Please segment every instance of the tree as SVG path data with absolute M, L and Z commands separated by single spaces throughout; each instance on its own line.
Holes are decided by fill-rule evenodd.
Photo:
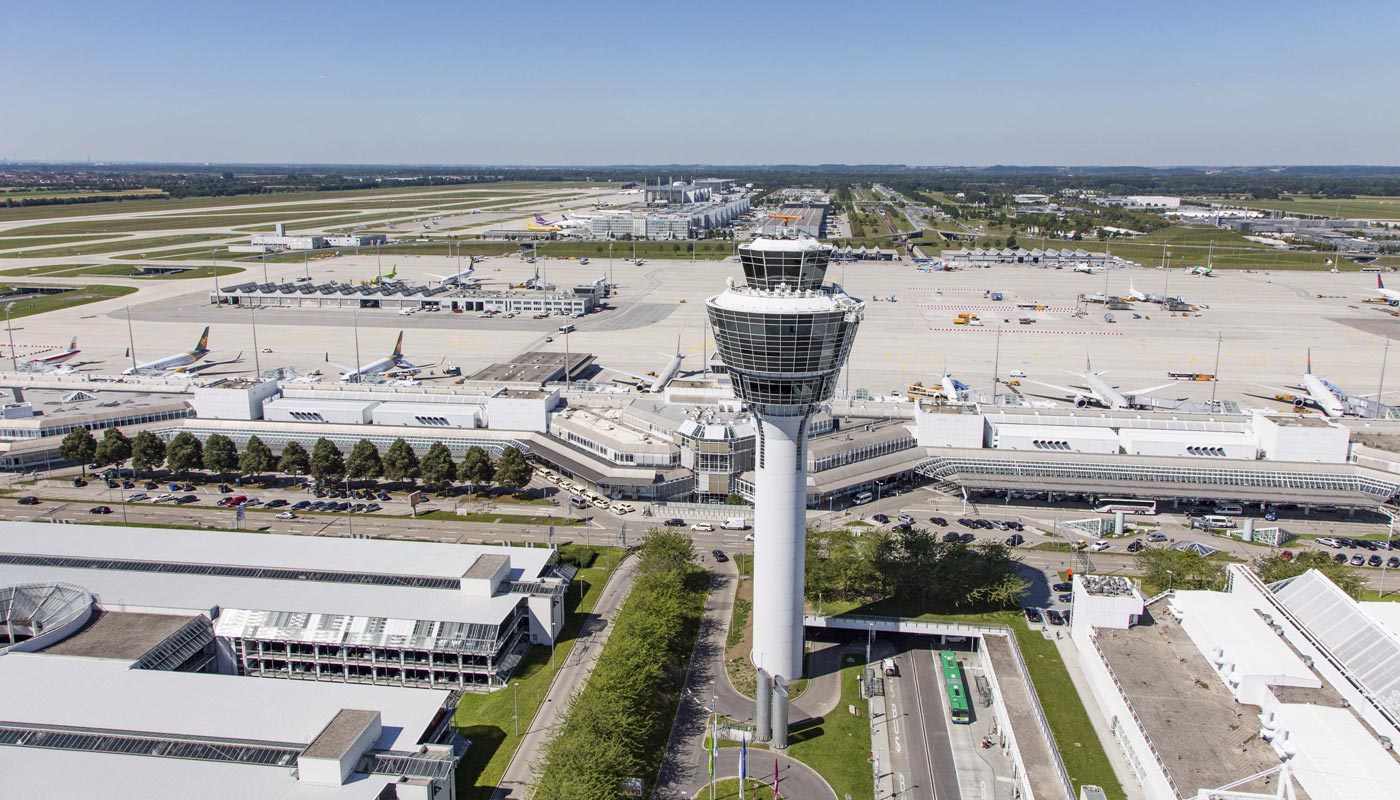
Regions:
M 458 468 L 458 478 L 469 485 L 471 493 L 475 493 L 477 486 L 491 482 L 494 477 L 494 466 L 488 453 L 482 447 L 474 445 L 468 448 Z
M 187 474 L 190 469 L 200 467 L 203 462 L 203 446 L 199 439 L 187 432 L 181 432 L 171 439 L 166 448 L 166 463 L 169 469 L 180 474 Z
M 132 453 L 132 442 L 116 427 L 106 429 L 103 437 L 96 446 L 94 458 L 96 462 L 105 465 L 117 465 L 131 457 Z
M 91 432 L 85 428 L 77 428 L 72 431 L 61 440 L 58 450 L 60 456 L 66 461 L 73 463 L 80 463 L 83 467 L 83 474 L 86 474 L 86 465 L 95 455 L 97 443 Z
M 1331 555 L 1323 551 L 1313 550 L 1299 550 L 1292 560 L 1286 561 L 1273 556 L 1262 556 L 1253 561 L 1253 567 L 1265 583 L 1271 583 L 1299 575 L 1311 569 L 1315 569 L 1322 573 L 1351 597 L 1359 599 L 1365 587 L 1365 580 L 1358 571 L 1347 564 L 1336 562 Z
M 205 441 L 202 460 L 205 468 L 222 476 L 236 469 L 238 465 L 238 455 L 236 447 L 232 440 L 222 434 L 211 434 Z
M 457 473 L 457 467 L 452 458 L 450 450 L 440 442 L 434 442 L 425 454 L 420 463 L 421 474 L 424 481 L 433 486 L 449 486 Z
M 370 479 L 380 477 L 383 473 L 383 466 L 378 449 L 373 443 L 366 439 L 361 439 L 354 446 L 345 464 L 347 474 L 354 479 Z
M 1224 565 L 1190 551 L 1182 551 L 1159 547 L 1148 547 L 1135 554 L 1136 565 L 1144 581 L 1159 590 L 1171 588 L 1221 591 L 1225 588 L 1226 576 Z
M 256 475 L 272 471 L 276 465 L 276 461 L 269 447 L 259 438 L 255 435 L 250 437 L 248 442 L 238 460 L 238 470 L 245 475 Z
M 398 438 L 390 446 L 386 452 L 383 461 L 384 476 L 394 481 L 409 481 L 411 485 L 420 475 L 420 467 L 417 456 L 404 439 Z
M 532 474 L 532 470 L 523 453 L 514 447 L 506 447 L 496 462 L 494 480 L 498 485 L 511 491 L 515 491 L 528 484 Z
M 638 580 L 645 576 L 649 578 L 662 573 L 683 571 L 697 563 L 693 539 L 686 532 L 672 528 L 656 528 L 647 532 L 643 538 L 638 566 Z M 517 452 L 512 447 L 506 452 Z
M 139 472 L 145 472 L 157 468 L 165 461 L 166 449 L 165 442 L 150 431 L 140 431 L 133 440 L 131 458 L 133 468 Z
M 343 455 L 339 448 L 326 438 L 321 437 L 314 443 L 310 458 L 310 472 L 320 484 L 338 480 L 345 475 L 345 465 Z
M 286 474 L 303 475 L 311 472 L 310 457 L 304 446 L 297 442 L 293 441 L 284 446 L 276 468 L 281 472 Z

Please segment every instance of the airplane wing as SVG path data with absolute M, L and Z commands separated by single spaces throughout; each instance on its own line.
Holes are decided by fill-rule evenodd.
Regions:
M 640 383 L 649 383 L 655 380 L 655 376 L 644 376 L 614 368 L 608 368 L 608 371 L 620 374 L 628 377 Z
M 358 370 L 354 367 L 344 365 L 334 362 L 326 361 L 344 373 L 353 373 Z
M 1125 392 L 1122 394 L 1134 396 L 1146 395 L 1178 384 L 1180 382 L 1175 381 L 1156 386 Z
M 1029 379 L 1025 379 L 1027 382 L 1055 390 L 1071 396 L 1087 395 L 1089 393 L 1085 390 L 1075 389 L 1063 386 L 1046 383 Z

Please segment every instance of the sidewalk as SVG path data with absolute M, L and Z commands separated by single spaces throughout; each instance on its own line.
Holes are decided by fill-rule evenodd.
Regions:
M 1054 640 L 1070 678 L 1080 696 L 1082 702 L 1128 800 L 1147 800 L 1141 785 L 1128 763 L 1125 756 L 1112 731 L 1111 726 L 1093 696 L 1079 662 L 1079 657 L 1072 640 L 1067 636 Z
M 895 772 L 892 762 L 891 732 L 885 696 L 869 697 L 868 706 L 869 710 L 873 761 L 872 768 L 875 773 L 875 800 L 886 800 L 895 796 L 894 776 Z

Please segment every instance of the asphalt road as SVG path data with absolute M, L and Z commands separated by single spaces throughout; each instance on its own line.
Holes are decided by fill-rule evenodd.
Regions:
M 920 637 L 907 637 L 897 643 L 902 651 L 894 658 L 900 673 L 899 677 L 886 681 L 887 704 L 902 742 L 893 755 L 898 773 L 902 762 L 903 772 L 896 776 L 896 791 L 902 797 L 924 797 L 933 800 L 960 800 L 961 796 L 949 733 L 949 719 L 936 657 L 927 639 Z

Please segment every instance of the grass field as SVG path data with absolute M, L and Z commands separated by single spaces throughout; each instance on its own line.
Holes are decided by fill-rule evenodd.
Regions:
M 29 220 L 114 214 L 126 214 L 144 211 L 181 210 L 248 205 L 286 204 L 302 201 L 326 201 L 351 198 L 364 198 L 366 202 L 381 201 L 399 196 L 427 193 L 423 202 L 433 202 L 459 194 L 466 196 L 483 189 L 504 194 L 527 190 L 566 190 L 600 185 L 587 183 L 522 181 L 448 186 L 420 186 L 385 188 L 372 188 L 318 192 L 296 192 L 241 195 L 229 197 L 204 197 L 169 199 L 132 200 L 66 205 L 0 208 L 0 221 Z
M 524 731 L 541 704 L 553 677 L 549 648 L 535 647 L 530 650 L 513 677 L 511 687 L 486 694 L 465 694 L 457 707 L 454 723 L 472 743 L 458 768 L 458 796 L 470 800 L 489 800 L 519 742 L 515 732 L 515 709 L 518 696 L 520 728 Z M 566 618 L 564 628 L 555 649 L 555 663 L 564 663 L 578 638 L 582 621 L 597 601 L 608 575 L 619 559 L 621 552 L 619 548 L 597 548 L 600 553 L 593 567 L 580 570 L 576 578 L 583 586 L 582 599 L 577 588 L 567 593 L 565 604 Z
M 1363 196 L 1345 199 L 1316 199 L 1300 196 L 1293 196 L 1288 199 L 1251 201 L 1225 201 L 1232 205 L 1237 205 L 1260 210 L 1275 210 L 1293 214 L 1317 215 L 1341 218 L 1400 220 L 1400 197 Z
M 739 780 L 735 778 L 725 778 L 715 782 L 714 800 L 736 800 L 740 797 L 739 790 Z M 750 778 L 745 782 L 746 800 L 766 800 L 773 795 L 770 785 L 761 781 Z M 694 795 L 694 800 L 711 800 L 710 788 L 706 786 Z
M 1171 253 L 1170 264 L 1176 269 L 1206 264 L 1208 256 L 1215 267 L 1226 269 L 1283 269 L 1326 270 L 1332 267 L 1324 261 L 1331 257 L 1331 253 L 1282 251 L 1246 240 L 1241 234 L 1212 227 L 1192 226 L 1177 226 L 1136 238 L 1110 241 L 1107 248 L 1112 254 L 1135 261 L 1145 266 L 1160 266 L 1163 262 L 1163 245 Z M 1018 245 L 1025 248 L 1083 249 L 1095 253 L 1105 253 L 1106 244 L 1096 240 L 1079 242 L 1049 239 L 1023 238 L 1018 240 Z M 1341 268 L 1360 269 L 1344 261 Z
M 96 266 L 91 264 L 67 264 L 63 265 L 46 265 L 0 270 L 0 276 L 27 277 L 62 275 L 71 271 L 75 272 L 81 270 L 90 269 Z
M 835 790 L 837 797 L 848 797 L 854 800 L 874 800 L 869 757 L 871 741 L 870 721 L 865 714 L 854 716 L 848 713 L 847 706 L 853 705 L 859 710 L 867 707 L 860 695 L 858 677 L 863 667 L 863 658 L 854 654 L 844 656 L 840 675 L 841 700 L 831 714 L 791 727 L 788 755 L 815 769 Z
M 229 234 L 209 233 L 166 236 L 142 239 L 138 238 L 125 239 L 120 241 L 76 245 L 54 248 L 44 251 L 44 257 L 74 257 L 115 252 L 136 251 L 146 248 L 153 249 L 165 246 L 172 246 L 228 238 Z M 20 256 L 17 251 L 0 252 L 0 258 Z M 27 253 L 32 257 L 35 253 Z
M 74 289 L 60 293 L 15 302 L 10 318 L 18 318 L 58 310 L 128 295 L 137 291 L 135 287 L 129 287 L 97 284 Z
M 10 199 L 19 200 L 118 197 L 138 195 L 156 197 L 165 196 L 165 191 L 157 188 L 136 188 L 117 191 L 84 191 L 40 190 L 24 188 L 0 188 L 0 201 Z
M 57 277 L 103 276 L 108 277 L 139 277 L 149 280 L 175 280 L 213 277 L 214 271 L 210 266 L 204 266 L 177 273 L 156 275 L 143 275 L 140 266 L 132 264 L 114 264 L 88 265 L 69 265 L 28 267 L 0 271 L 0 275 L 26 277 L 38 276 Z M 241 267 L 222 265 L 217 268 L 220 276 L 239 273 L 245 270 Z
M 44 255 L 42 251 L 33 251 L 33 248 L 51 245 L 55 245 L 86 241 L 105 237 L 99 233 L 91 235 L 61 236 L 0 237 L 0 250 L 16 249 L 27 252 L 31 255 Z
M 228 212 L 211 212 L 207 214 L 132 217 L 55 223 L 35 225 L 8 231 L 13 235 L 79 234 L 140 232 L 173 229 L 214 227 L 264 227 L 270 233 L 275 222 L 286 222 L 290 228 L 295 228 L 298 222 L 311 219 L 327 218 L 342 221 L 355 214 L 296 210 L 289 209 L 284 211 Z

